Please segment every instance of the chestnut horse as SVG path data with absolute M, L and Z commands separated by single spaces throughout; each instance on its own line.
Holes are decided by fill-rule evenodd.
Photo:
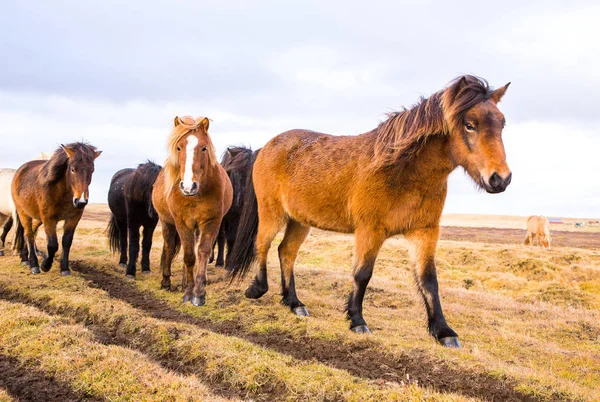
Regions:
M 25 232 L 17 240 L 22 251 L 21 256 L 23 263 L 28 264 L 32 274 L 39 274 L 40 269 L 35 251 L 34 237 L 39 226 L 43 224 L 47 238 L 47 256 L 43 259 L 41 270 L 47 272 L 51 267 L 55 254 L 58 249 L 58 241 L 56 229 L 58 222 L 64 220 L 64 233 L 62 239 L 63 250 L 61 264 L 61 275 L 70 275 L 68 259 L 75 230 L 89 199 L 89 188 L 94 170 L 94 161 L 102 153 L 89 144 L 78 142 L 61 146 L 48 161 L 39 160 L 27 162 L 17 170 L 12 183 L 12 195 L 19 218 L 18 224 Z
M 129 168 L 118 170 L 111 180 L 108 197 L 108 204 L 111 211 L 111 218 L 107 229 L 111 251 L 120 253 L 119 265 L 126 268 L 125 274 L 128 279 L 134 279 L 136 274 L 136 267 L 140 246 L 140 228 L 143 227 L 143 231 L 141 266 L 142 273 L 150 273 L 150 253 L 152 245 L 152 237 L 158 221 L 158 216 L 152 204 L 152 192 L 154 183 L 162 167 L 150 161 L 148 161 L 134 169 Z M 129 250 L 129 260 L 126 259 Z
M 184 303 L 189 301 L 196 306 L 204 305 L 206 296 L 206 268 L 222 219 L 232 205 L 232 186 L 226 172 L 218 162 L 212 142 L 208 132 L 209 124 L 208 118 L 200 117 L 196 119 L 186 116 L 174 118 L 174 126 L 168 140 L 169 156 L 155 183 L 152 196 L 152 201 L 160 219 L 164 241 L 161 259 L 161 266 L 163 277 L 161 284 L 162 289 L 170 289 L 171 263 L 181 244 L 184 251 L 184 270 L 183 277 Z
M 509 84 L 493 91 L 483 79 L 464 75 L 427 99 L 423 98 L 410 109 L 392 113 L 374 130 L 358 136 L 335 136 L 304 130 L 287 131 L 270 140 L 258 153 L 246 188 L 247 196 L 231 258 L 232 278 L 246 274 L 255 261 L 259 267 L 259 272 L 245 294 L 248 298 L 259 298 L 268 291 L 267 270 L 267 252 L 278 231 L 286 226 L 284 238 L 278 248 L 281 268 L 282 302 L 298 315 L 309 315 L 304 305 L 297 297 L 293 270 L 298 251 L 312 226 L 331 231 L 356 234 L 353 269 L 354 288 L 345 307 L 353 332 L 370 333 L 363 316 L 363 300 L 379 250 L 386 239 L 401 233 L 411 243 L 417 285 L 425 303 L 430 334 L 445 347 L 460 347 L 458 336 L 445 321 L 439 297 L 435 260 L 440 218 L 446 197 L 448 176 L 458 166 L 462 166 L 479 187 L 490 193 L 499 193 L 505 190 L 511 180 L 501 136 L 505 118 L 497 107 Z

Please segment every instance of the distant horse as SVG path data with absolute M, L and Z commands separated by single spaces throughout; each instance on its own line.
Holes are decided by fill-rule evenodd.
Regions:
M 24 231 L 24 237 L 20 236 L 17 241 L 23 263 L 28 262 L 32 274 L 40 274 L 40 269 L 35 251 L 34 236 L 39 226 L 43 223 L 47 239 L 47 255 L 43 260 L 41 268 L 46 273 L 51 267 L 55 254 L 58 249 L 58 240 L 56 231 L 57 223 L 64 220 L 64 233 L 62 239 L 63 250 L 61 264 L 61 275 L 70 275 L 68 259 L 74 232 L 88 202 L 89 188 L 94 170 L 94 161 L 102 153 L 89 144 L 78 142 L 60 146 L 48 161 L 31 161 L 24 164 L 17 170 L 12 183 L 12 195 L 18 213 L 19 225 Z M 22 242 L 26 242 L 26 248 Z
M 158 216 L 152 204 L 152 191 L 154 183 L 162 167 L 149 161 L 134 169 L 123 169 L 115 173 L 111 181 L 108 197 L 108 204 L 111 211 L 111 217 L 108 227 L 108 231 L 110 247 L 113 252 L 120 252 L 119 266 L 126 267 L 126 276 L 131 279 L 135 279 L 136 271 L 136 264 L 139 252 L 140 227 L 143 227 L 142 253 L 142 273 L 150 273 L 150 254 L 152 243 L 152 237 L 158 221 Z M 129 233 L 129 260 L 127 263 L 127 256 L 128 235 Z
M 244 195 L 247 176 L 251 168 L 252 149 L 243 147 L 229 147 L 225 152 L 222 159 L 221 164 L 225 170 L 232 184 L 233 190 L 233 202 L 231 207 L 227 213 L 223 218 L 217 239 L 218 251 L 216 262 L 216 266 L 220 267 L 224 266 L 224 257 L 225 241 L 227 244 L 227 258 L 231 254 L 236 236 L 243 204 Z M 210 263 L 215 258 L 211 255 Z
M 11 185 L 16 169 L 0 169 L 0 225 L 2 228 L 2 232 L 0 236 L 0 256 L 4 256 L 5 252 L 5 240 L 14 223 L 17 219 L 17 215 L 11 193 Z M 14 239 L 12 243 L 13 250 L 16 250 L 16 243 Z M 16 229 L 14 238 L 16 237 Z
M 448 176 L 458 166 L 463 167 L 476 184 L 490 193 L 499 193 L 505 190 L 511 181 L 511 173 L 507 165 L 501 134 L 504 124 L 504 117 L 497 107 L 509 84 L 493 91 L 484 80 L 473 76 L 462 76 L 428 99 L 423 98 L 410 109 L 392 113 L 374 130 L 358 136 L 333 136 L 305 130 L 292 130 L 276 136 L 259 151 L 246 187 L 246 200 L 230 263 L 233 269 L 232 278 L 245 275 L 256 260 L 260 270 L 245 294 L 248 298 L 259 298 L 268 291 L 267 270 L 267 256 L 271 243 L 281 228 L 286 226 L 284 238 L 278 248 L 281 270 L 283 303 L 298 315 L 308 315 L 307 310 L 296 294 L 293 270 L 298 251 L 312 226 L 331 231 L 355 234 L 355 251 L 353 268 L 354 288 L 345 307 L 353 332 L 369 333 L 362 311 L 363 300 L 379 250 L 386 239 L 402 233 L 411 244 L 417 285 L 423 297 L 427 311 L 429 332 L 444 346 L 459 347 L 458 336 L 446 323 L 439 298 L 435 260 L 440 218 L 446 197 Z
M 164 167 L 157 179 L 153 190 L 152 201 L 160 219 L 164 241 L 161 259 L 161 265 L 163 277 L 161 284 L 162 289 L 170 289 L 171 263 L 181 244 L 184 250 L 183 299 L 184 303 L 189 301 L 196 306 L 204 305 L 206 296 L 206 268 L 222 219 L 232 204 L 232 186 L 226 172 L 218 162 L 211 139 L 208 132 L 209 119 L 201 117 L 196 119 L 186 116 L 174 118 L 174 127 L 168 139 L 167 147 L 169 154 Z M 197 245 L 197 256 L 195 251 Z
M 527 220 L 527 235 L 525 239 L 524 244 L 534 246 L 534 238 L 540 248 L 544 247 L 550 250 L 551 237 L 550 232 L 550 226 L 549 221 L 546 217 L 542 216 L 530 216 Z

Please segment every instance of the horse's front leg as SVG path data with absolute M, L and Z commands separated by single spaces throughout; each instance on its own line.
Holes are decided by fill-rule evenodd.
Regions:
M 5 254 L 5 239 L 13 224 L 13 220 L 12 216 L 4 217 L 0 215 L 0 226 L 2 226 L 2 233 L 0 236 L 0 256 L 4 256 Z
M 369 228 L 357 229 L 355 232 L 355 254 L 353 268 L 354 288 L 348 300 L 346 307 L 346 313 L 347 317 L 350 321 L 350 329 L 357 333 L 371 333 L 363 317 L 363 301 L 367 286 L 372 276 L 375 260 L 380 248 L 385 240 L 385 234 Z
M 152 246 L 152 237 L 158 221 L 154 220 L 146 223 L 143 228 L 142 253 L 141 263 L 142 273 L 147 274 L 151 272 L 150 265 L 150 254 Z
M 190 301 L 192 302 L 194 286 L 194 269 L 196 261 L 195 248 L 195 232 L 193 228 L 187 228 L 182 221 L 176 225 L 181 242 L 181 246 L 183 250 L 184 254 L 183 258 L 184 262 L 183 279 L 182 281 L 184 294 L 183 303 Z
M 220 221 L 214 220 L 203 225 L 199 228 L 201 233 L 197 251 L 197 256 L 195 268 L 193 295 L 191 301 L 193 305 L 200 306 L 204 305 L 206 301 L 206 289 L 207 277 L 206 270 L 215 239 L 218 233 L 220 225 Z
M 41 271 L 48 272 L 52 266 L 55 255 L 59 248 L 58 241 L 57 233 L 56 231 L 57 221 L 53 220 L 45 222 L 44 229 L 46 234 L 47 240 L 47 256 L 44 257 L 41 266 Z
M 423 297 L 428 317 L 428 329 L 431 335 L 442 345 L 448 347 L 461 347 L 456 332 L 449 327 L 444 317 L 438 292 L 438 285 L 435 261 L 436 248 L 439 235 L 439 227 L 435 227 L 413 231 L 406 236 L 413 246 L 412 255 L 415 265 L 415 277 L 418 288 Z
M 65 220 L 64 229 L 63 227 L 62 247 L 61 270 L 61 276 L 67 276 L 71 274 L 69 267 L 69 258 L 70 250 L 74 236 L 75 230 L 82 215 Z

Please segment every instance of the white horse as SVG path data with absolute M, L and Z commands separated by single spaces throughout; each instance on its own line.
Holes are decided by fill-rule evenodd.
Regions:
M 0 169 L 0 225 L 2 228 L 2 233 L 0 236 L 0 256 L 4 255 L 5 240 L 13 224 L 17 222 L 17 215 L 15 206 L 11 194 L 11 183 L 17 169 Z M 13 249 L 15 249 L 16 229 L 15 229 L 12 243 Z

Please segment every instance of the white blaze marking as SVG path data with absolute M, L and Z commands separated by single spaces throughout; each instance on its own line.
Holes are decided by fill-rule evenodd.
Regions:
M 198 140 L 196 136 L 191 135 L 187 137 L 186 153 L 185 168 L 184 172 L 183 183 L 184 190 L 189 191 L 191 190 L 193 181 L 193 172 L 192 168 L 194 159 L 194 152 L 195 148 L 198 144 Z
M 87 200 L 85 197 L 84 192 L 82 192 L 81 195 L 80 199 L 81 201 L 86 202 Z

